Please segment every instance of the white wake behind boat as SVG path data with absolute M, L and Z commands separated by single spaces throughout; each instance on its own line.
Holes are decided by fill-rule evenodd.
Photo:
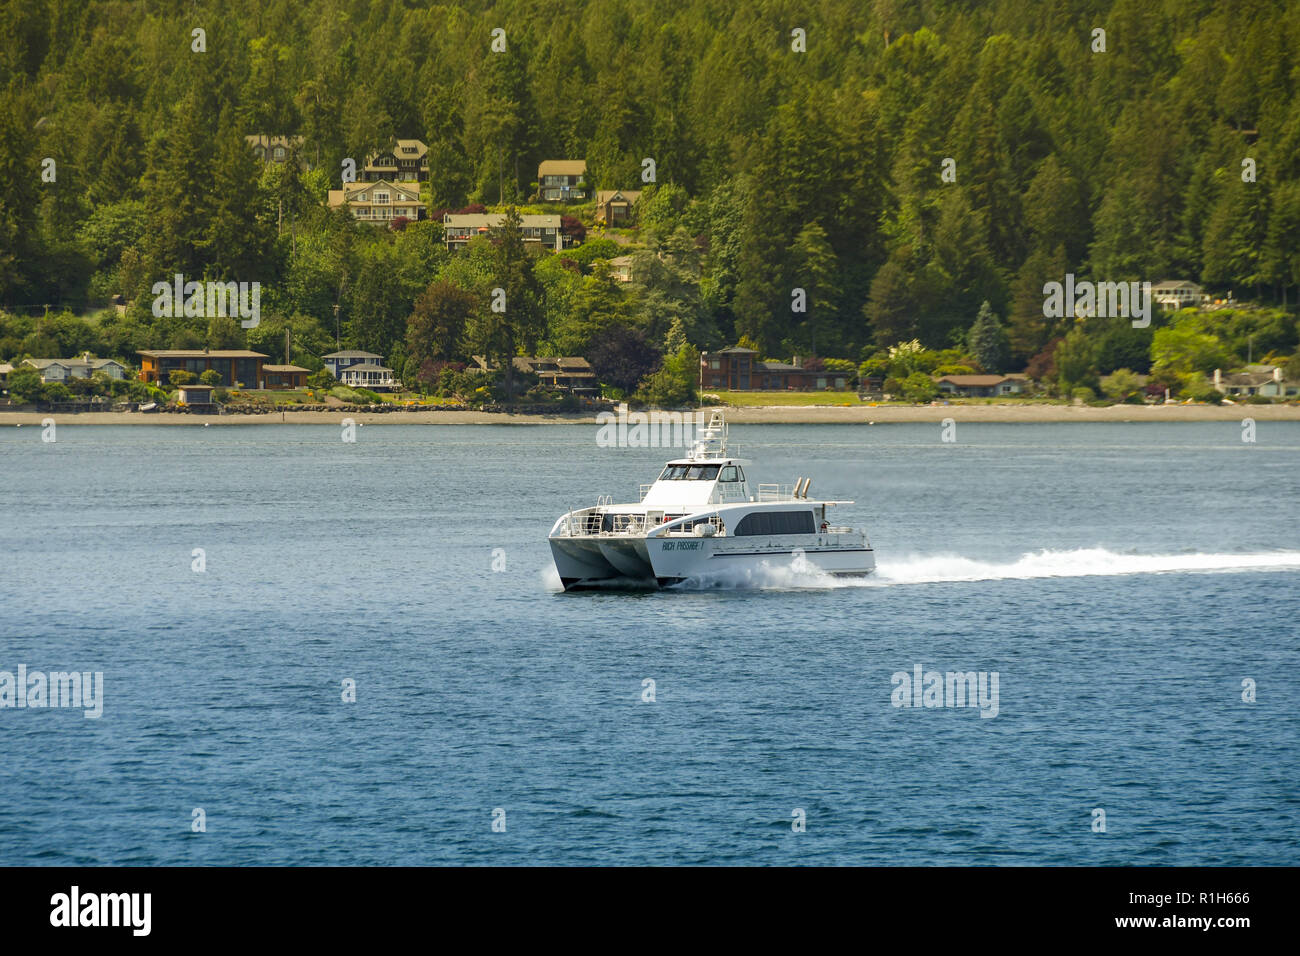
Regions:
M 667 587 L 689 579 L 723 577 L 781 567 L 847 576 L 867 575 L 875 569 L 874 554 L 864 531 L 836 525 L 829 518 L 828 508 L 854 502 L 808 499 L 811 478 L 800 478 L 792 485 L 751 485 L 744 471 L 751 462 L 727 455 L 727 427 L 721 412 L 715 410 L 686 458 L 669 461 L 656 482 L 643 486 L 640 502 L 620 505 L 603 495 L 594 506 L 567 512 L 556 521 L 549 536 L 554 562 L 565 590 L 591 589 L 621 584 Z

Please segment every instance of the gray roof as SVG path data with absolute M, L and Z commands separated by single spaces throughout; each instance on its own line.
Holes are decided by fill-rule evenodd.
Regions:
M 327 354 L 321 357 L 324 359 L 337 358 L 351 358 L 355 357 L 364 358 L 382 358 L 381 355 L 358 350 L 345 350 Z
M 369 363 L 360 363 L 348 367 L 342 370 L 344 374 L 357 371 L 381 371 L 392 372 L 392 369 L 377 364 Z

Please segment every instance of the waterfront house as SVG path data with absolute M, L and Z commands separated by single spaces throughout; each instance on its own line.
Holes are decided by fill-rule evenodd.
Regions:
M 392 149 L 384 150 L 368 156 L 361 172 L 361 180 L 368 182 L 386 181 L 391 182 L 423 182 L 429 178 L 428 147 L 422 141 L 414 139 L 398 139 Z
M 1238 398 L 1256 396 L 1272 398 L 1300 398 L 1300 381 L 1290 381 L 1286 379 L 1284 371 L 1280 366 L 1255 364 L 1246 366 L 1241 372 L 1224 374 L 1221 369 L 1216 369 L 1212 380 L 1214 388 L 1229 396 Z
M 8 363 L 0 364 L 0 388 L 7 388 L 8 382 L 8 374 L 13 371 L 13 366 Z
M 551 387 L 577 394 L 599 395 L 599 386 L 596 375 L 585 358 L 576 356 L 564 356 L 560 357 L 514 357 L 513 366 L 519 371 L 537 375 L 542 383 Z
M 588 192 L 583 181 L 586 169 L 585 159 L 578 160 L 547 160 L 540 163 L 538 169 L 538 185 L 540 197 L 543 201 L 552 202 L 583 201 L 587 198 Z
M 711 352 L 702 353 L 700 363 L 700 387 L 739 391 L 762 390 L 807 390 L 840 389 L 847 387 L 852 374 L 807 367 L 800 356 L 796 356 L 788 363 L 771 360 L 758 360 L 756 351 L 738 346 Z
M 355 365 L 366 364 L 382 365 L 383 356 L 378 354 L 360 350 L 343 350 L 321 356 L 325 366 L 336 379 L 342 380 L 342 374 L 344 370 Z
M 463 247 L 476 237 L 487 235 L 491 229 L 499 226 L 505 220 L 505 214 L 448 214 L 443 215 L 444 241 L 447 249 L 453 251 Z M 556 253 L 566 247 L 568 240 L 561 229 L 561 217 L 557 215 L 522 215 L 520 227 L 525 244 L 537 244 Z
M 950 396 L 961 397 L 993 397 L 1020 394 L 1026 390 L 1029 380 L 1027 375 L 1017 373 L 1006 375 L 986 374 L 946 375 L 934 380 L 940 391 Z
M 362 362 L 345 367 L 339 377 L 341 384 L 350 387 L 374 390 L 393 390 L 401 384 L 396 381 L 393 370 L 379 364 L 371 362 Z
M 111 378 L 119 380 L 126 378 L 127 368 L 116 360 L 92 358 L 88 351 L 81 358 L 61 359 L 27 359 L 22 363 L 34 367 L 40 372 L 42 381 L 46 383 L 67 381 L 74 378 L 88 378 L 97 372 L 103 372 Z
M 633 207 L 641 195 L 641 191 L 599 190 L 596 194 L 595 220 L 608 226 L 624 224 L 631 220 Z
M 263 365 L 264 382 L 263 387 L 267 389 L 300 389 L 306 387 L 306 378 L 311 373 L 308 369 L 292 365 Z
M 258 389 L 263 387 L 263 361 L 269 357 L 264 354 L 247 350 L 143 350 L 138 353 L 141 357 L 140 381 L 168 386 L 171 373 L 178 370 L 200 375 L 209 370 L 215 370 L 221 377 L 220 385 L 224 387 L 234 386 Z
M 341 189 L 329 191 L 328 204 L 330 208 L 347 208 L 356 220 L 389 225 L 394 219 L 402 218 L 413 222 L 419 219 L 423 208 L 417 184 L 377 180 L 379 181 L 347 183 Z

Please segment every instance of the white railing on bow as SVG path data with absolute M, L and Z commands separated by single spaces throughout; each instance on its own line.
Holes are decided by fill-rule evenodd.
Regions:
M 758 487 L 758 501 L 763 502 L 793 500 L 794 485 L 789 484 L 760 483 Z

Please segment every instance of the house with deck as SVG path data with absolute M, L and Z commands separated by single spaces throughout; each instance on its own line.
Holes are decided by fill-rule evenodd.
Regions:
M 347 208 L 356 220 L 384 225 L 391 224 L 396 218 L 414 222 L 419 220 L 423 209 L 417 184 L 413 182 L 397 182 L 385 180 L 347 183 L 340 189 L 329 191 L 328 204 L 329 208 Z
M 596 374 L 586 359 L 578 356 L 562 356 L 560 357 L 515 357 L 512 362 L 517 370 L 537 375 L 541 382 L 553 388 L 578 394 L 599 395 L 600 390 Z
M 505 220 L 505 213 L 469 214 L 448 214 L 443 217 L 444 241 L 447 249 L 453 251 L 462 248 L 475 238 L 488 235 L 492 229 L 500 226 Z M 525 244 L 539 246 L 550 251 L 558 252 L 570 245 L 570 239 L 563 233 L 560 215 L 522 215 L 520 227 Z
M 367 182 L 423 182 L 429 179 L 428 148 L 422 141 L 414 139 L 398 139 L 392 148 L 368 156 L 362 169 L 360 178 Z
M 382 364 L 383 356 L 363 350 L 343 350 L 321 356 L 325 366 L 335 378 L 341 381 L 342 372 L 349 367 L 362 364 Z
M 540 163 L 538 169 L 538 187 L 541 200 L 547 202 L 585 201 L 589 195 L 584 180 L 586 169 L 585 159 L 578 160 L 545 160 Z

